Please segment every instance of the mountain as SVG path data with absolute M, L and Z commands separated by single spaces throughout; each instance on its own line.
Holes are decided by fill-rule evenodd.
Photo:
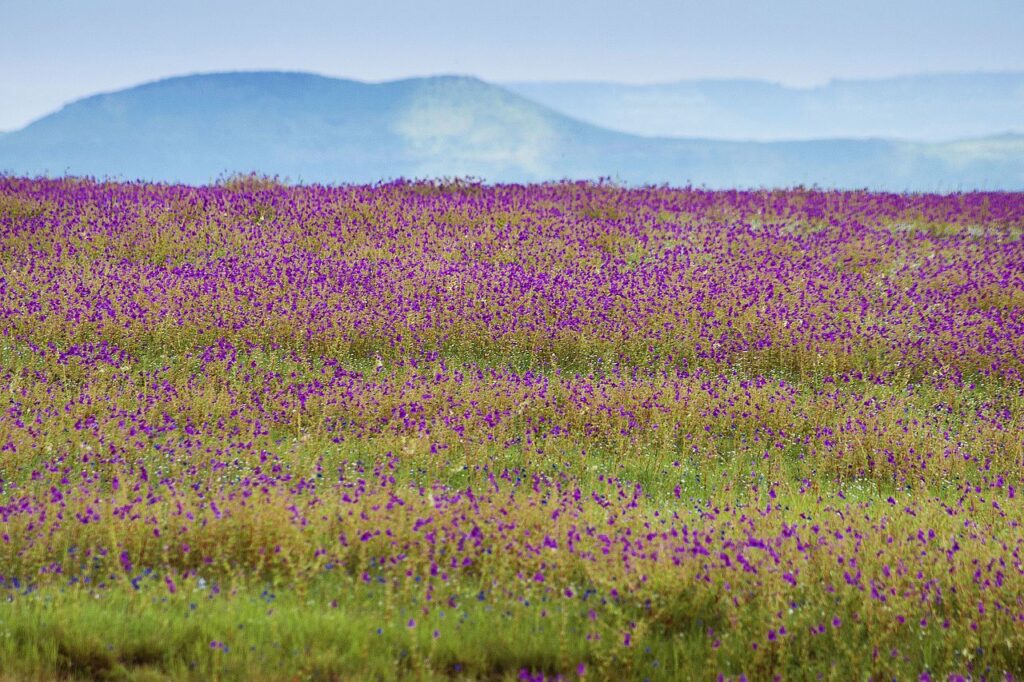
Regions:
M 604 127 L 640 135 L 678 137 L 692 136 L 742 140 L 777 140 L 876 137 L 936 141 L 993 135 L 1008 132 L 1024 133 L 1024 73 L 978 73 L 925 75 L 873 80 L 834 80 L 820 87 L 796 88 L 756 80 L 700 80 L 648 85 L 580 82 L 528 82 L 503 84 L 508 89 L 569 116 Z
M 472 176 L 492 181 L 540 181 L 553 179 L 610 177 L 630 183 L 694 184 L 715 187 L 812 185 L 930 191 L 977 187 L 1024 189 L 1024 137 L 1010 135 L 956 143 L 912 143 L 882 140 L 825 140 L 767 143 L 643 137 L 617 132 L 573 119 L 504 89 L 473 78 L 444 76 L 369 84 L 300 73 L 256 72 L 181 76 L 80 100 L 0 138 L 0 171 L 22 174 L 67 174 L 203 183 L 231 173 L 254 171 L 306 182 L 369 182 L 398 177 Z
M 371 84 L 298 73 L 261 72 L 200 75 L 173 78 L 77 101 L 0 140 L 0 166 L 22 173 L 63 172 L 169 179 L 203 182 L 223 172 L 254 169 L 298 178 L 365 181 L 400 175 L 466 174 L 476 172 L 502 177 L 509 173 L 544 174 L 543 164 L 556 141 L 581 136 L 592 128 L 550 112 L 515 95 L 471 78 L 442 77 Z

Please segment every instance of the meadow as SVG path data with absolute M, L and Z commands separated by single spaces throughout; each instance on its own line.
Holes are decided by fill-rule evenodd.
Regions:
M 202 187 L 0 176 L 0 680 L 49 679 L 1014 680 L 1024 676 L 1024 194 L 886 194 L 809 189 L 726 191 L 577 182 L 491 186 L 468 181 L 399 181 L 369 186 L 291 186 L 252 175 Z

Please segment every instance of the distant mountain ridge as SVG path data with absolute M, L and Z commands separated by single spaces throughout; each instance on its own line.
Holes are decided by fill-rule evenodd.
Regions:
M 401 175 L 485 173 L 499 178 L 522 174 L 541 175 L 547 171 L 538 164 L 555 152 L 552 145 L 581 136 L 601 136 L 597 128 L 570 120 L 511 93 L 473 78 L 443 76 L 373 84 L 300 73 L 276 72 L 244 72 L 175 77 L 79 100 L 6 136 L 0 147 L 0 167 L 19 172 L 95 173 L 204 182 L 219 173 L 247 169 L 317 180 L 367 181 Z
M 196 183 L 205 183 L 229 173 L 254 171 L 309 182 L 370 182 L 399 177 L 473 176 L 490 181 L 517 182 L 608 177 L 635 184 L 688 184 L 724 187 L 811 185 L 899 190 L 944 191 L 973 188 L 1024 189 L 1024 136 L 1012 135 L 942 144 L 840 139 L 766 143 L 641 137 L 614 131 L 566 116 L 520 95 L 471 77 L 445 76 L 370 83 L 288 72 L 241 72 L 175 77 L 80 100 L 0 138 L 0 171 L 21 174 L 69 174 Z
M 592 82 L 526 82 L 502 84 L 508 89 L 574 118 L 624 132 L 648 136 L 693 137 L 740 140 L 781 140 L 879 137 L 933 142 L 1008 133 L 1024 134 L 1024 72 L 995 73 L 918 75 L 872 80 L 834 80 L 822 86 L 799 88 L 758 80 L 697 80 L 645 85 Z

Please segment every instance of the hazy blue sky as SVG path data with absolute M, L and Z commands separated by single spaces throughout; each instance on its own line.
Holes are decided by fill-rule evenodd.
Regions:
M 720 0 L 639 2 L 592 0 L 437 0 L 330 2 L 178 0 L 157 3 L 140 0 L 0 0 L 0 130 L 13 129 L 76 98 L 162 77 L 200 71 L 264 69 L 303 70 L 370 81 L 439 73 L 465 73 L 491 80 L 545 80 L 568 79 L 650 82 L 695 78 L 748 77 L 804 86 L 835 78 L 875 77 L 926 72 L 1024 69 L 1024 0 Z

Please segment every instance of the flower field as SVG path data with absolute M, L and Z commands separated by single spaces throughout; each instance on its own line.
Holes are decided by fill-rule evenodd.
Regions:
M 196 187 L 0 177 L 0 679 L 809 679 L 1020 680 L 1024 670 L 1024 194 L 905 195 L 807 190 L 725 192 L 570 183 L 527 186 L 401 181 L 373 186 L 289 186 L 252 176 Z

